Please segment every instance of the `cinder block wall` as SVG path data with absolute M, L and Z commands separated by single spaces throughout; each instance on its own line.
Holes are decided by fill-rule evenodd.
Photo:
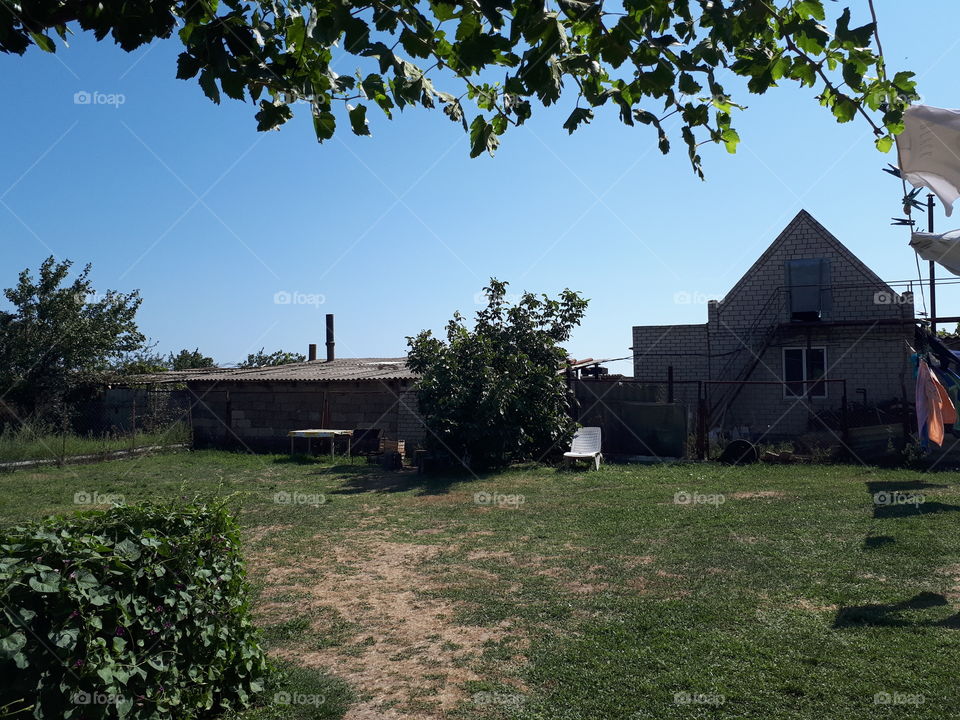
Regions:
M 908 402 L 913 402 L 914 386 L 904 339 L 912 340 L 912 325 L 903 330 L 898 326 L 883 325 L 874 327 L 810 328 L 780 331 L 749 379 L 759 381 L 781 381 L 783 371 L 782 353 L 784 348 L 826 347 L 827 377 L 837 380 L 845 379 L 849 403 L 863 401 L 856 389 L 866 389 L 868 404 L 900 399 L 905 389 Z M 825 409 L 839 410 L 842 403 L 843 386 L 840 382 L 827 383 L 827 398 L 784 398 L 783 385 L 749 386 L 744 388 L 730 407 L 723 426 L 728 428 L 734 425 L 750 427 L 753 432 L 766 433 L 773 440 L 812 431 L 827 432 L 827 428 L 812 416 Z
M 633 327 L 633 343 L 634 377 L 641 380 L 667 383 L 668 367 L 673 366 L 675 381 L 701 380 L 708 377 L 708 356 L 709 348 L 706 324 L 700 325 L 674 325 Z M 695 409 L 697 400 L 697 386 L 693 384 L 675 384 L 674 394 L 675 401 L 686 404 L 689 408 Z
M 837 244 L 825 229 L 805 212 L 801 212 L 721 301 L 708 303 L 706 325 L 642 326 L 633 327 L 634 376 L 643 379 L 665 379 L 668 365 L 674 366 L 675 379 L 736 380 L 753 364 L 757 350 L 763 355 L 748 380 L 782 380 L 782 347 L 819 346 L 827 347 L 828 378 L 847 378 L 849 401 L 857 400 L 855 388 L 865 388 L 870 404 L 901 396 L 900 375 L 904 373 L 908 399 L 913 397 L 913 382 L 907 367 L 906 340 L 912 343 L 914 307 L 888 290 L 865 265 Z M 784 399 L 782 385 L 744 387 L 729 410 L 723 426 L 746 425 L 756 432 L 778 432 L 786 436 L 807 430 L 810 414 L 809 408 L 840 407 L 840 385 L 831 384 L 827 400 L 809 399 L 806 404 Z M 787 260 L 828 258 L 831 263 L 832 308 L 823 321 L 864 323 L 845 327 L 779 329 L 767 350 L 760 350 L 767 329 L 790 321 L 785 272 Z M 677 401 L 695 403 L 695 388 L 676 388 Z M 715 385 L 709 390 L 715 398 L 722 391 Z M 873 324 L 873 320 L 884 322 L 899 320 L 902 324 Z
M 417 420 L 415 396 L 411 404 L 409 382 L 362 381 L 322 383 L 294 382 L 214 384 L 206 383 L 190 383 L 195 396 L 193 410 L 194 442 L 197 447 L 246 447 L 256 450 L 289 448 L 288 431 L 309 428 L 354 429 L 358 427 L 378 427 L 386 439 L 405 439 L 412 452 L 422 436 L 422 428 L 417 435 Z

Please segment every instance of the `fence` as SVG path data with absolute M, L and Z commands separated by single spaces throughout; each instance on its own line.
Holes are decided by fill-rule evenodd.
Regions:
M 664 401 L 662 389 L 652 385 L 616 380 L 575 380 L 573 386 L 577 403 L 576 418 L 583 426 L 596 426 L 602 429 L 604 453 L 611 456 L 634 457 L 641 456 L 671 458 L 683 457 L 686 453 L 687 439 L 687 410 L 682 404 Z
M 905 400 L 874 406 L 848 402 L 847 379 L 827 379 L 799 381 L 804 386 L 797 397 L 784 396 L 785 416 L 791 412 L 806 416 L 801 428 L 794 421 L 788 429 L 777 428 L 776 422 L 765 428 L 746 427 L 739 422 L 736 413 L 714 413 L 717 396 L 735 404 L 740 397 L 745 403 L 752 394 L 761 390 L 785 386 L 784 381 L 675 380 L 670 372 L 666 381 L 629 378 L 613 380 L 574 380 L 572 384 L 577 402 L 577 420 L 584 425 L 595 425 L 604 429 L 604 451 L 616 455 L 646 455 L 706 459 L 718 454 L 731 441 L 741 439 L 772 445 L 789 442 L 801 451 L 810 446 L 838 448 L 856 454 L 875 449 L 864 439 L 872 437 L 869 427 L 883 427 L 884 448 L 895 427 L 894 445 L 902 445 L 912 425 L 911 408 Z M 810 387 L 816 385 L 834 387 L 828 403 L 809 396 Z
M 189 393 L 185 390 L 158 390 L 111 388 L 98 395 L 65 403 L 41 417 L 22 417 L 9 407 L 0 430 L 0 462 L 13 462 L 31 460 L 62 460 L 76 455 L 99 455 L 120 450 L 131 450 L 140 447 L 191 443 L 192 437 Z

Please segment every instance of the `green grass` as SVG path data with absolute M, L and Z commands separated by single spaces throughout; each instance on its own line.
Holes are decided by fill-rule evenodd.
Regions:
M 178 423 L 166 429 L 152 432 L 139 431 L 123 436 L 83 436 L 72 434 L 59 434 L 48 431 L 25 427 L 15 430 L 9 427 L 0 433 L 0 463 L 30 460 L 58 460 L 74 456 L 102 454 L 109 452 L 161 445 L 190 443 L 190 427 L 183 423 Z
M 293 675 L 278 679 L 264 706 L 242 714 L 242 720 L 340 717 L 348 706 L 392 709 L 402 717 L 535 720 L 738 718 L 802 719 L 945 718 L 960 714 L 960 475 L 847 466 L 606 466 L 599 472 L 561 472 L 545 467 L 524 467 L 480 478 L 427 478 L 410 473 L 384 473 L 374 466 L 212 452 L 193 452 L 90 465 L 26 471 L 0 476 L 0 523 L 74 511 L 75 493 L 122 494 L 127 502 L 203 492 L 235 495 L 245 532 L 256 616 L 269 652 L 288 663 Z M 876 506 L 872 497 L 879 492 L 920 493 L 926 501 L 921 505 Z M 524 496 L 513 508 L 476 504 L 477 492 Z M 276 705 L 275 692 L 323 696 L 324 704 Z M 676 504 L 677 492 L 716 497 L 716 504 Z M 275 495 L 306 498 L 317 501 L 300 504 L 275 503 Z

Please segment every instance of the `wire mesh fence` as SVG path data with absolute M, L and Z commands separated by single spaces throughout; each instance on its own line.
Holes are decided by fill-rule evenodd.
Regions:
M 111 388 L 92 396 L 73 400 L 48 409 L 41 415 L 23 416 L 14 409 L 6 405 L 0 419 L 0 463 L 24 462 L 36 460 L 61 462 L 79 456 L 96 456 L 145 448 L 189 444 L 192 437 L 189 393 L 185 390 L 159 390 Z

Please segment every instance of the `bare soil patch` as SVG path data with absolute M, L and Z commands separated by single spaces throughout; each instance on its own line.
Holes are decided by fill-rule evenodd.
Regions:
M 457 609 L 451 602 L 426 596 L 418 592 L 439 589 L 435 579 L 420 566 L 444 550 L 444 546 L 388 542 L 382 538 L 380 530 L 345 533 L 330 550 L 306 561 L 310 567 L 277 567 L 275 557 L 251 556 L 250 561 L 265 571 L 267 590 L 259 611 L 276 618 L 284 603 L 269 598 L 295 598 L 286 602 L 300 610 L 332 607 L 359 631 L 349 642 L 335 647 L 286 649 L 275 654 L 302 665 L 321 668 L 348 680 L 360 696 L 345 715 L 345 720 L 439 719 L 468 697 L 463 684 L 480 678 L 471 668 L 486 642 L 514 641 L 518 650 L 526 644 L 508 620 L 489 628 L 459 625 L 454 620 Z M 491 581 L 495 574 L 465 566 L 462 571 Z M 312 623 L 310 632 L 322 637 L 323 621 Z M 345 576 L 334 568 L 348 566 L 353 573 Z M 501 553 L 481 553 L 479 557 L 502 557 Z M 305 574 L 312 577 L 308 582 L 301 579 Z

